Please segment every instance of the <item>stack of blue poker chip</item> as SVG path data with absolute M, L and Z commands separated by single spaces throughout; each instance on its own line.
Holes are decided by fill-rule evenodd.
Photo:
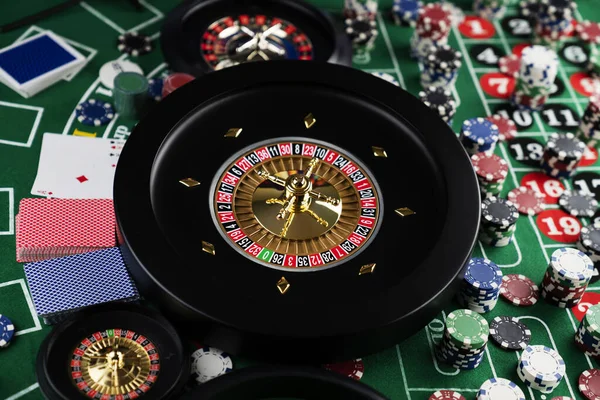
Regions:
M 394 0 L 392 8 L 392 17 L 396 25 L 409 26 L 413 27 L 416 26 L 416 22 L 419 14 L 419 10 L 422 8 L 423 4 L 420 0 Z
M 472 258 L 469 262 L 466 269 L 458 296 L 459 305 L 479 313 L 485 313 L 493 310 L 497 303 L 503 274 L 499 267 L 493 261 L 483 258 Z
M 85 125 L 92 126 L 99 126 L 107 124 L 114 118 L 115 112 L 111 104 L 95 99 L 90 99 L 78 105 L 75 110 L 78 121 Z
M 464 309 L 454 311 L 447 316 L 444 334 L 441 340 L 435 348 L 435 355 L 438 360 L 456 369 L 469 370 L 477 368 L 483 360 L 487 346 L 489 334 L 489 327 L 484 318 L 475 313 L 470 310 Z M 455 319 L 454 323 L 450 321 Z
M 517 367 L 517 374 L 526 386 L 544 393 L 550 393 L 556 389 L 566 374 L 566 366 L 563 359 L 556 350 L 540 345 L 534 345 L 532 346 L 527 346 L 521 355 L 519 363 Z
M 569 0 L 541 0 L 536 18 L 537 23 L 535 29 L 535 42 L 555 48 L 561 43 L 573 32 L 574 28 L 572 22 L 576 7 L 576 3 Z
M 484 118 L 479 117 L 466 120 L 463 123 L 460 135 L 460 139 L 465 149 L 471 155 L 482 152 L 493 152 L 499 137 L 499 129 L 494 123 Z
M 477 368 L 483 360 L 485 353 L 486 345 L 479 349 L 473 348 L 456 346 L 447 336 L 444 336 L 439 346 L 436 347 L 435 352 L 436 357 L 440 360 L 454 368 L 465 370 L 471 370 Z
M 475 0 L 473 3 L 473 11 L 481 17 L 488 20 L 492 21 L 495 19 L 499 19 L 503 18 L 506 12 L 506 0 Z
M 0 314 L 0 348 L 5 348 L 9 346 L 15 332 L 14 326 L 10 319 L 4 315 Z

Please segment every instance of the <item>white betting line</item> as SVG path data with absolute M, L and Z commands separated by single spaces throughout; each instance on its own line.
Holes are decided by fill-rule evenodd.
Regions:
M 167 68 L 168 64 L 164 63 L 159 64 L 159 65 L 146 75 L 147 78 L 151 78 L 158 74 L 161 71 Z
M 127 30 L 127 32 L 138 31 L 142 29 L 159 21 L 164 18 L 164 14 L 159 10 L 145 1 L 143 0 L 139 0 L 140 4 L 149 11 L 154 14 L 154 17 L 134 27 Z
M 110 19 L 88 4 L 86 2 L 82 1 L 80 4 L 80 6 L 116 31 L 121 34 L 125 33 L 125 29 L 122 28 L 116 24 Z
M 24 389 L 5 399 L 6 400 L 14 400 L 18 399 L 34 390 L 39 388 L 39 385 L 40 384 L 36 383 Z
M 380 13 L 378 11 L 377 16 L 378 23 L 381 27 L 381 31 L 389 53 L 390 53 L 391 58 L 395 71 L 398 76 L 401 87 L 406 90 L 406 86 L 404 78 L 400 68 L 398 60 L 395 53 L 384 21 Z

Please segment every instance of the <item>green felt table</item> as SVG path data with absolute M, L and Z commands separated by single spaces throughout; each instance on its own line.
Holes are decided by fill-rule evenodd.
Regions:
M 0 34 L 0 46 L 6 46 L 44 30 L 51 30 L 65 38 L 88 58 L 88 65 L 70 81 L 63 81 L 31 98 L 24 99 L 5 86 L 0 85 L 0 313 L 10 316 L 16 327 L 16 335 L 10 347 L 0 350 L 0 399 L 43 399 L 36 382 L 34 362 L 39 345 L 50 330 L 36 315 L 21 265 L 15 261 L 14 219 L 20 199 L 31 196 L 30 192 L 36 172 L 43 132 L 71 135 L 77 129 L 96 133 L 97 137 L 126 139 L 137 121 L 119 117 L 107 126 L 92 128 L 81 125 L 72 117 L 77 104 L 91 97 L 111 101 L 110 94 L 99 84 L 98 69 L 107 61 L 126 57 L 117 50 L 115 40 L 120 32 L 136 30 L 158 38 L 162 19 L 177 3 L 172 0 L 142 0 L 143 11 L 138 12 L 126 1 L 88 0 L 62 13 L 9 33 Z M 504 351 L 490 343 L 484 362 L 473 371 L 459 371 L 434 361 L 433 349 L 443 332 L 444 319 L 448 312 L 461 307 L 451 302 L 441 314 L 411 338 L 377 354 L 364 357 L 365 371 L 362 381 L 392 399 L 424 400 L 437 389 L 454 389 L 473 400 L 482 382 L 491 377 L 502 377 L 519 382 L 516 372 L 518 353 Z M 583 398 L 579 393 L 577 380 L 581 372 L 598 364 L 576 349 L 573 338 L 581 313 L 589 303 L 599 303 L 600 282 L 591 285 L 579 310 L 563 310 L 540 301 L 533 307 L 519 308 L 502 301 L 484 317 L 489 320 L 499 315 L 518 316 L 532 330 L 532 342 L 557 349 L 567 364 L 565 379 L 552 394 L 545 396 L 520 384 L 529 399 L 548 399 L 560 395 Z M 549 205 L 544 215 L 536 217 L 520 216 L 515 242 L 506 247 L 494 249 L 477 244 L 473 255 L 487 257 L 501 266 L 504 273 L 521 273 L 540 283 L 551 254 L 556 248 L 573 245 L 578 236 L 579 224 L 561 214 L 556 205 Z M 489 115 L 505 102 L 500 89 L 492 96 L 482 86 L 500 86 L 505 83 L 484 75 L 498 72 L 497 67 L 482 63 L 491 53 L 473 51 L 493 47 L 502 54 L 510 53 L 514 46 L 527 40 L 513 35 L 514 29 L 503 30 L 501 21 L 493 21 L 495 35 L 485 39 L 466 37 L 455 27 L 450 36 L 450 44 L 463 52 L 465 60 L 454 92 L 459 105 L 453 127 L 458 132 L 463 119 Z M 369 72 L 385 72 L 394 76 L 402 87 L 414 94 L 420 91 L 418 64 L 409 57 L 409 40 L 412 29 L 394 25 L 388 17 L 391 1 L 381 0 L 378 18 L 380 31 L 375 48 L 368 57 L 355 58 L 354 66 Z M 532 118 L 532 126 L 518 133 L 519 141 L 500 144 L 495 152 L 507 160 L 511 168 L 502 194 L 520 185 L 526 175 L 540 170 L 523 159 L 528 156 L 535 158 L 536 142 L 545 143 L 549 133 L 556 130 L 551 121 L 537 114 L 514 116 L 518 118 Z M 558 77 L 566 85 L 561 94 L 553 97 L 549 102 L 566 105 L 577 114 L 582 115 L 587 100 L 576 78 L 570 79 L 582 69 L 562 59 Z M 1 5 L 0 24 L 16 19 L 60 2 L 56 0 L 32 0 Z M 157 48 L 153 53 L 135 59 L 149 77 L 164 75 L 169 70 Z M 577 19 L 600 20 L 597 0 L 580 0 Z M 339 16 L 343 0 L 314 0 L 315 4 Z M 582 172 L 592 173 L 600 171 L 596 156 L 591 153 Z M 566 188 L 587 183 L 591 188 L 595 175 L 589 175 L 584 182 L 562 181 Z M 557 195 L 550 184 L 537 183 L 550 196 Z M 252 360 L 233 359 L 237 367 L 252 364 Z M 471 0 L 458 3 L 469 13 Z M 515 14 L 517 8 L 511 7 L 508 13 Z M 582 219 L 581 224 L 589 224 L 590 220 Z M 547 228 L 554 222 L 554 229 Z

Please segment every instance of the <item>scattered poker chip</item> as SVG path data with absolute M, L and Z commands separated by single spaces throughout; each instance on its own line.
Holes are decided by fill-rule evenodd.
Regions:
M 342 375 L 346 376 L 355 380 L 359 380 L 362 378 L 364 371 L 364 363 L 362 359 L 358 358 L 350 361 L 323 365 L 324 368 L 330 371 L 336 372 Z
M 392 75 L 387 73 L 379 72 L 372 72 L 372 75 L 382 79 L 394 85 L 399 87 L 400 85 L 396 78 Z
M 467 400 L 464 396 L 457 392 L 452 390 L 440 390 L 435 392 L 430 396 L 428 400 Z
M 519 306 L 531 306 L 535 304 L 539 297 L 539 288 L 531 279 L 523 275 L 517 274 L 509 274 L 504 276 L 503 275 L 500 291 L 501 296 L 513 304 Z
M 14 335 L 14 326 L 10 319 L 4 315 L 0 314 L 0 348 L 4 348 L 9 346 L 12 339 Z
M 534 216 L 540 213 L 544 210 L 544 200 L 545 196 L 541 193 L 535 191 L 525 186 L 521 186 L 510 191 L 507 196 L 508 200 L 512 202 L 513 204 L 521 214 Z
M 490 182 L 504 180 L 508 173 L 508 165 L 506 161 L 500 157 L 494 154 L 478 153 L 471 156 L 473 167 L 478 176 Z
M 76 116 L 78 121 L 85 125 L 92 126 L 99 126 L 107 124 L 114 118 L 115 113 L 111 104 L 95 99 L 90 99 L 83 102 L 76 107 Z
M 509 54 L 511 55 L 504 56 L 499 59 L 499 68 L 501 72 L 511 77 L 518 78 L 521 66 L 521 61 L 519 56 L 514 54 Z
M 582 372 L 579 377 L 578 384 L 579 391 L 589 400 L 596 400 L 600 398 L 600 369 L 589 369 Z
M 123 34 L 118 37 L 118 49 L 121 53 L 125 53 L 135 57 L 146 54 L 152 51 L 153 49 L 152 41 L 150 37 L 146 35 L 140 34 L 136 32 L 128 32 Z
M 531 339 L 531 332 L 527 326 L 514 317 L 504 316 L 496 316 L 489 324 L 490 334 L 495 342 L 505 349 L 516 350 L 524 349 L 528 346 Z
M 598 204 L 593 195 L 585 193 L 581 191 L 575 191 L 565 190 L 561 195 L 558 202 L 561 207 L 567 212 L 573 216 L 589 217 L 593 217 L 598 208 Z
M 192 353 L 192 366 L 191 371 L 197 383 L 204 383 L 212 379 L 227 373 L 233 369 L 233 363 L 231 358 L 227 353 L 212 347 L 205 346 Z
M 161 78 L 154 78 L 149 80 L 149 84 L 148 93 L 151 98 L 158 102 L 162 100 L 162 95 L 164 80 Z
M 600 23 L 586 20 L 587 21 L 582 21 L 577 24 L 576 30 L 580 38 L 584 41 L 588 43 L 595 44 L 600 44 Z
M 493 115 L 486 118 L 486 119 L 496 125 L 498 129 L 500 141 L 506 141 L 511 140 L 515 138 L 517 134 L 517 130 L 516 125 L 513 121 L 498 114 Z
M 477 394 L 477 400 L 525 400 L 525 396 L 522 390 L 513 382 L 504 378 L 490 378 L 481 385 Z

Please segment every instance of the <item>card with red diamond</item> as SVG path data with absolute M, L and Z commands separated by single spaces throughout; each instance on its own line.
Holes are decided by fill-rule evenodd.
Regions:
M 119 140 L 45 133 L 42 142 L 37 173 L 31 192 L 34 195 L 56 198 L 85 198 L 90 199 L 99 198 L 112 199 L 112 193 L 115 168 L 125 141 Z

